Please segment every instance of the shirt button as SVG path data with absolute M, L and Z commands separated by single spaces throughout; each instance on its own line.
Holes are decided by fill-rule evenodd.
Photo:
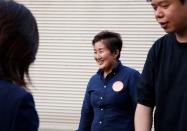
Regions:
M 101 101 L 103 98 L 104 97 L 100 97 Z
M 106 88 L 106 85 L 103 87 Z
M 102 124 L 102 121 L 99 121 L 99 124 Z
M 103 111 L 103 108 L 99 109 L 102 111 Z

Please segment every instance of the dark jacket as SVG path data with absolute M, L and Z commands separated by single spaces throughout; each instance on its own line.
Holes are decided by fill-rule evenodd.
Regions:
M 33 96 L 28 92 L 19 86 L 6 81 L 0 80 L 0 131 L 38 131 L 39 121 L 38 115 L 35 109 L 35 105 L 34 103 Z

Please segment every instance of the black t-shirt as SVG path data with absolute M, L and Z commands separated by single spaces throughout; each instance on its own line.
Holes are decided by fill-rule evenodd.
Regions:
M 178 43 L 174 34 L 168 34 L 157 40 L 154 44 L 149 51 L 144 67 L 138 87 L 138 103 L 151 107 L 156 107 L 155 110 L 154 121 L 155 127 L 155 131 L 187 131 L 187 43 Z

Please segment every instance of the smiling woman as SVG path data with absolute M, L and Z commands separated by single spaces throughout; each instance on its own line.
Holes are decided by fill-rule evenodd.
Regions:
M 101 130 L 112 131 L 116 130 L 117 131 L 134 131 L 134 126 L 133 121 L 134 113 L 136 105 L 136 86 L 139 79 L 139 72 L 131 68 L 121 65 L 123 64 L 119 61 L 122 45 L 122 41 L 120 36 L 118 33 L 107 31 L 102 31 L 94 37 L 92 43 L 94 51 L 94 57 L 99 67 L 98 72 L 94 75 L 93 75 L 88 84 L 82 108 L 80 122 L 78 131 L 97 131 Z
M 95 37 L 92 44 L 93 44 L 94 52 L 94 57 L 99 67 L 103 72 L 104 78 L 109 74 L 116 65 L 118 63 L 118 59 L 119 59 L 122 46 L 122 42 L 119 34 L 111 32 L 104 31 L 95 36 Z

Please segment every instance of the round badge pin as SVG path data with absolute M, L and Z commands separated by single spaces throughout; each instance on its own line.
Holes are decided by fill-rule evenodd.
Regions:
M 114 83 L 112 87 L 115 92 L 117 92 L 121 91 L 124 87 L 123 83 L 121 81 L 118 81 L 114 82 Z

